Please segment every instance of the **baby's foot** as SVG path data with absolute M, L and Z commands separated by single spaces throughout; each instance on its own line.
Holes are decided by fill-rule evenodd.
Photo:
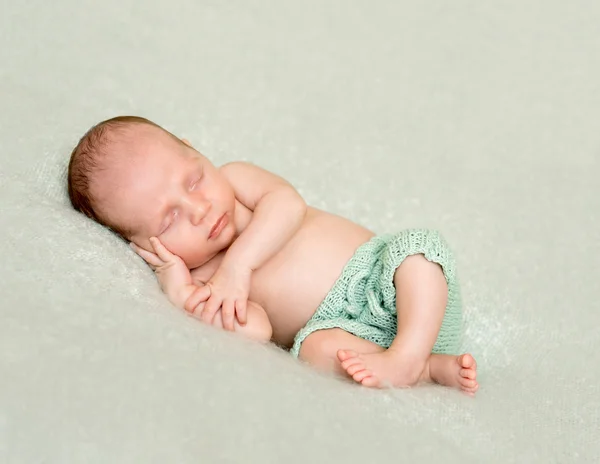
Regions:
M 459 356 L 438 354 L 432 354 L 429 359 L 429 372 L 432 380 L 443 385 L 461 389 L 466 393 L 473 396 L 478 389 L 479 385 L 476 379 L 477 375 L 477 365 L 475 359 L 469 354 L 463 354 Z
M 352 350 L 338 350 L 337 356 L 343 368 L 356 382 L 368 387 L 374 387 L 381 388 L 389 386 L 396 387 L 410 386 L 416 384 L 425 367 L 414 362 L 408 362 L 401 357 L 395 352 L 389 350 L 381 352 L 365 354 L 358 353 Z

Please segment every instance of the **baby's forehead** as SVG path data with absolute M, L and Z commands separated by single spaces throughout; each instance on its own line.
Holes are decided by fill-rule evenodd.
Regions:
M 126 150 L 134 154 L 140 147 L 144 148 L 151 144 L 154 144 L 165 140 L 163 131 L 158 128 L 144 124 L 140 124 L 134 123 L 127 127 L 117 130 L 112 134 L 108 134 L 107 140 L 109 145 L 113 145 L 111 151 Z
M 161 137 L 161 134 L 154 131 L 149 131 L 144 128 L 140 130 L 133 130 L 129 132 L 116 135 L 108 139 L 105 149 L 105 155 L 102 164 L 102 170 L 106 174 L 113 175 L 117 174 L 125 168 L 135 165 L 143 164 L 153 166 L 160 163 L 162 158 L 166 156 L 170 157 L 172 149 L 167 138 Z

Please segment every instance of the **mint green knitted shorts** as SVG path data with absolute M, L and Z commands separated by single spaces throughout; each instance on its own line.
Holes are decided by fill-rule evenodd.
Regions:
M 340 328 L 350 333 L 386 348 L 390 346 L 397 332 L 396 292 L 393 280 L 396 270 L 406 257 L 416 254 L 423 254 L 429 261 L 437 263 L 441 266 L 448 286 L 448 300 L 441 328 L 432 352 L 437 353 L 456 354 L 460 343 L 462 317 L 460 291 L 457 279 L 453 255 L 444 239 L 435 230 L 409 229 L 394 235 L 375 236 L 368 242 L 360 246 L 344 268 L 341 275 L 307 324 L 296 336 L 290 353 L 297 358 L 302 343 L 308 335 L 318 330 Z

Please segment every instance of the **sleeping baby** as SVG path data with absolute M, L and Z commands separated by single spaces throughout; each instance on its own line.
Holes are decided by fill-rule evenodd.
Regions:
M 133 250 L 150 265 L 170 302 L 206 323 L 263 342 L 272 341 L 315 368 L 340 374 L 368 387 L 406 387 L 429 381 L 456 388 L 473 396 L 477 390 L 476 363 L 471 354 L 458 354 L 461 330 L 461 305 L 454 258 L 445 240 L 434 230 L 412 229 L 380 236 L 346 219 L 306 205 L 292 185 L 276 175 L 246 162 L 232 162 L 217 168 L 187 141 L 179 138 L 147 119 L 125 115 L 101 122 L 88 131 L 73 150 L 68 169 L 68 191 L 72 205 L 87 216 L 109 228 L 129 242 Z

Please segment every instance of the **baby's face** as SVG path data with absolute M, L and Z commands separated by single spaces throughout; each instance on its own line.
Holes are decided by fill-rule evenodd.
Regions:
M 106 172 L 101 202 L 108 215 L 118 224 L 125 224 L 134 233 L 129 239 L 146 250 L 154 252 L 148 238 L 158 237 L 165 247 L 173 253 L 181 257 L 191 270 L 205 263 L 232 243 L 237 233 L 234 222 L 235 196 L 231 186 L 210 161 L 192 148 L 153 128 L 144 128 L 145 134 L 137 137 L 133 144 L 134 156 L 126 162 L 118 162 Z

